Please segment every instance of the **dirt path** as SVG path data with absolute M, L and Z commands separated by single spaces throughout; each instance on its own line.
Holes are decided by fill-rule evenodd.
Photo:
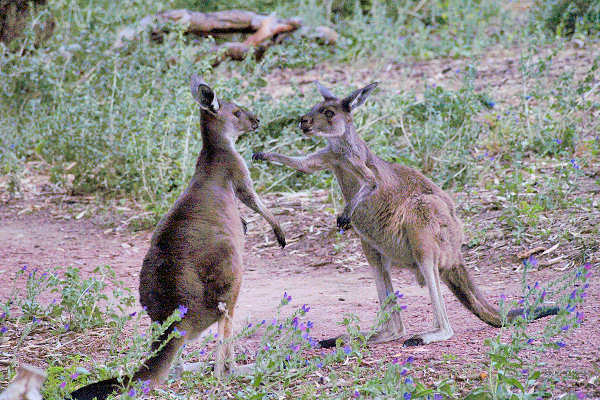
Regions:
M 236 308 L 235 324 L 237 329 L 246 324 L 272 318 L 285 290 L 293 297 L 292 306 L 299 307 L 305 303 L 311 306 L 310 317 L 315 325 L 314 332 L 319 339 L 343 332 L 343 327 L 336 325 L 346 313 L 353 313 L 359 316 L 365 328 L 373 321 L 378 305 L 375 285 L 355 235 L 351 232 L 342 237 L 331 230 L 335 219 L 328 210 L 331 206 L 324 191 L 312 195 L 266 195 L 268 205 L 274 210 L 286 230 L 289 245 L 283 250 L 276 247 L 267 224 L 247 210 L 242 209 L 250 224 L 246 247 L 246 270 L 241 295 Z M 31 213 L 18 213 L 33 208 L 18 201 L 0 208 L 0 273 L 6 278 L 25 265 L 43 270 L 56 266 L 72 266 L 80 268 L 85 276 L 99 265 L 111 265 L 128 286 L 137 289 L 139 270 L 152 233 L 108 232 L 87 220 L 60 220 L 47 209 Z M 439 366 L 459 380 L 477 379 L 475 371 L 481 370 L 487 348 L 483 345 L 484 339 L 496 335 L 498 331 L 482 323 L 462 306 L 444 286 L 443 291 L 455 335 L 450 340 L 417 348 L 404 349 L 400 342 L 372 346 L 373 357 L 387 359 L 414 356 L 417 364 L 428 364 L 429 380 L 438 380 Z M 560 371 L 573 370 L 576 385 L 586 384 L 581 379 L 590 374 L 598 374 L 600 331 L 600 294 L 597 289 L 599 279 L 596 273 L 592 276 L 589 295 L 583 309 L 586 315 L 585 328 L 575 331 L 566 341 L 568 346 L 549 359 L 549 366 L 560 366 Z M 514 256 L 519 250 L 500 238 L 489 247 L 484 245 L 466 252 L 467 263 L 471 266 L 474 278 L 489 299 L 496 301 L 503 293 L 510 299 L 519 298 L 521 273 L 514 271 L 521 263 Z M 426 289 L 418 286 L 408 271 L 394 270 L 393 283 L 405 296 L 407 308 L 403 315 L 410 334 L 428 329 L 431 323 L 432 309 Z M 530 275 L 530 280 L 543 282 L 554 277 L 570 263 L 560 263 Z M 3 278 L 2 299 L 8 293 L 7 280 Z M 536 331 L 544 326 L 537 322 L 531 328 Z M 569 249 L 565 247 L 557 251 L 568 253 Z M 252 337 L 247 344 L 252 347 Z

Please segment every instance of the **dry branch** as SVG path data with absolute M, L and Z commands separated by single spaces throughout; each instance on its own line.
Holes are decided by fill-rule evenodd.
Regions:
M 242 60 L 251 49 L 255 48 L 255 54 L 260 57 L 268 45 L 273 44 L 276 37 L 279 42 L 287 34 L 298 30 L 302 25 L 302 21 L 298 18 L 280 19 L 275 14 L 263 15 L 247 11 L 233 10 L 205 13 L 181 9 L 167 11 L 154 15 L 146 16 L 133 26 L 122 29 L 118 34 L 112 49 L 118 49 L 124 47 L 127 41 L 135 40 L 143 32 L 150 31 L 153 39 L 159 39 L 165 31 L 166 23 L 174 23 L 182 26 L 185 32 L 201 35 L 210 35 L 232 33 L 253 33 L 243 42 L 227 42 L 214 47 L 212 51 L 216 52 L 224 48 L 224 56 L 237 60 Z M 314 28 L 303 27 L 298 34 L 333 46 L 337 40 L 337 33 L 329 28 L 321 26 Z

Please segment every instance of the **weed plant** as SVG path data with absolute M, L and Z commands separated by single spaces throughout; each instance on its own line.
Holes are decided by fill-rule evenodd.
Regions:
M 568 351 L 568 332 L 581 326 L 585 319 L 581 308 L 589 288 L 588 280 L 592 272 L 590 262 L 571 270 L 548 283 L 529 282 L 528 271 L 537 266 L 537 260 L 531 256 L 523 265 L 521 299 L 510 303 L 503 294 L 499 300 L 503 314 L 513 307 L 523 308 L 523 316 L 502 328 L 496 336 L 485 340 L 488 354 L 486 379 L 467 388 L 459 388 L 453 380 L 442 376 L 434 385 L 421 383 L 419 370 L 428 366 L 416 365 L 413 358 L 376 361 L 377 366 L 363 361 L 371 352 L 366 345 L 369 334 L 361 334 L 358 317 L 348 313 L 339 324 L 345 327 L 350 340 L 331 350 L 318 349 L 312 332 L 318 328 L 309 320 L 311 307 L 306 304 L 290 311 L 292 296 L 284 293 L 274 318 L 247 325 L 231 339 L 237 344 L 252 335 L 261 337 L 251 352 L 237 353 L 237 363 L 253 362 L 253 373 L 246 376 L 231 376 L 218 384 L 212 374 L 209 361 L 214 358 L 214 344 L 219 338 L 211 333 L 205 335 L 197 349 L 183 354 L 181 362 L 202 360 L 207 365 L 201 373 L 183 372 L 180 378 L 173 378 L 151 394 L 157 398 L 173 398 L 196 393 L 207 399 L 220 398 L 228 394 L 240 399 L 275 398 L 326 398 L 331 399 L 360 398 L 435 399 L 535 399 L 553 396 L 553 382 L 544 371 L 543 355 L 549 351 Z M 122 377 L 131 376 L 151 354 L 150 346 L 171 324 L 185 318 L 185 307 L 181 307 L 163 324 L 144 325 L 145 312 L 129 312 L 132 298 L 122 295 L 120 289 L 114 292 L 112 306 L 101 309 L 96 325 L 80 326 L 79 336 L 105 326 L 110 345 L 107 361 L 90 363 L 89 355 L 74 354 L 65 349 L 58 354 L 48 353 L 44 359 L 48 364 L 48 379 L 44 386 L 44 399 L 62 399 L 69 392 L 85 384 L 118 375 Z M 56 318 L 56 307 L 70 315 L 80 315 L 79 320 L 87 320 L 90 314 L 90 304 L 103 298 L 98 282 L 104 282 L 110 274 L 110 267 L 99 269 L 83 284 L 77 272 L 72 270 L 60 279 L 57 271 L 46 275 L 27 270 L 17 273 L 17 283 L 26 280 L 26 287 L 15 291 L 3 308 L 1 335 L 18 342 L 14 349 L 16 354 L 23 343 L 34 342 L 37 333 L 72 337 L 73 333 L 62 328 L 63 321 Z M 544 321 L 545 329 L 533 331 L 529 328 L 535 309 L 549 304 L 560 307 L 558 315 Z M 148 382 L 131 382 L 124 392 L 124 398 L 132 398 L 149 393 Z M 88 303 L 71 301 L 73 291 L 84 286 L 90 289 Z M 52 294 L 61 292 L 62 300 L 48 305 L 39 300 L 42 294 Z M 389 298 L 397 302 L 399 310 L 405 309 L 402 293 L 394 293 Z M 13 357 L 4 380 L 12 379 L 17 361 Z M 371 333 L 390 316 L 382 312 Z M 580 393 L 572 393 L 565 398 L 582 398 Z M 168 340 L 185 332 L 173 331 Z M 40 288 L 34 294 L 29 287 Z M 113 280 L 110 285 L 121 286 Z M 132 328 L 124 331 L 125 324 Z

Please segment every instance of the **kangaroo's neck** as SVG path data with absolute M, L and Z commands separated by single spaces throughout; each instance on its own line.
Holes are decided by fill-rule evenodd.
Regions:
M 350 120 L 345 127 L 344 134 L 338 137 L 328 138 L 328 144 L 331 152 L 343 156 L 347 156 L 353 154 L 368 154 L 370 152 L 363 140 L 359 137 L 353 124 Z
M 233 143 L 226 131 L 231 128 L 217 118 L 202 110 L 200 114 L 201 122 L 202 148 L 196 164 L 196 171 L 195 175 L 209 173 L 212 171 L 223 171 L 223 168 L 212 168 L 217 163 L 224 163 L 228 158 L 237 156 L 237 152 Z

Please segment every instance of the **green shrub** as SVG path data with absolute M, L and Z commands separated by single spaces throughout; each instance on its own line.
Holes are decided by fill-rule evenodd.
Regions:
M 532 8 L 534 21 L 549 31 L 560 36 L 566 36 L 571 35 L 578 30 L 590 33 L 600 31 L 600 0 L 536 0 Z

